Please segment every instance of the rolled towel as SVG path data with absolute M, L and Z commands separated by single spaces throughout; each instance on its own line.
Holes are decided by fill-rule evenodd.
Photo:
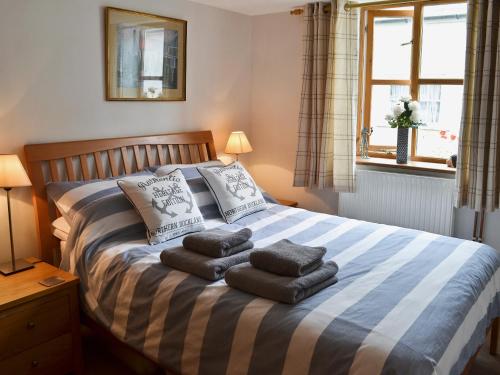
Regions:
M 215 281 L 223 278 L 226 271 L 232 266 L 246 262 L 248 262 L 250 254 L 252 250 L 246 250 L 230 256 L 222 258 L 215 258 L 206 256 L 186 249 L 182 247 L 177 247 L 166 250 L 163 250 L 160 255 L 161 262 L 165 265 L 200 277 L 211 281 Z
M 248 228 L 244 228 L 236 232 L 231 232 L 216 228 L 214 229 L 208 230 L 188 235 L 183 239 L 183 246 L 187 249 L 212 257 L 225 257 L 252 248 L 253 244 L 249 240 L 252 235 L 252 231 Z
M 290 304 L 295 304 L 329 286 L 337 282 L 336 274 L 338 270 L 337 264 L 332 261 L 328 261 L 316 270 L 304 276 L 296 278 L 292 277 L 276 275 L 253 267 L 249 262 L 231 267 L 226 273 L 225 280 L 228 285 L 234 288 L 262 297 Z
M 296 244 L 286 239 L 284 239 L 261 249 L 256 249 L 250 257 L 250 261 L 253 266 L 262 270 L 284 276 L 292 276 L 296 277 L 305 275 L 319 268 L 323 263 L 322 259 L 326 252 L 326 247 L 312 247 Z

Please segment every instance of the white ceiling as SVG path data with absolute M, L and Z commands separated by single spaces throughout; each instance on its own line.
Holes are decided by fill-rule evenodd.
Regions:
M 248 15 L 258 15 L 289 11 L 295 7 L 304 5 L 308 0 L 191 0 L 191 1 L 240 13 Z

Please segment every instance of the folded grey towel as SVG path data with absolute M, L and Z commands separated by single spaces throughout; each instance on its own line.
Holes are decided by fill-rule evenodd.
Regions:
M 250 261 L 253 266 L 262 270 L 284 276 L 303 276 L 315 270 L 323 264 L 322 258 L 326 253 L 326 247 L 312 247 L 296 244 L 286 239 L 284 239 L 261 249 L 256 249 L 250 257 Z
M 329 286 L 337 282 L 336 274 L 338 270 L 337 264 L 332 261 L 328 261 L 316 270 L 304 276 L 296 278 L 292 277 L 276 275 L 253 267 L 249 262 L 231 267 L 226 273 L 225 278 L 226 283 L 230 286 L 237 289 L 266 298 L 290 304 L 295 304 Z
M 213 281 L 218 280 L 224 277 L 224 273 L 232 266 L 246 262 L 248 262 L 250 254 L 252 250 L 243 251 L 228 257 L 218 258 L 209 257 L 186 249 L 181 246 L 161 251 L 160 258 L 162 263 L 168 266 L 185 272 L 190 273 L 205 279 Z
M 212 257 L 225 257 L 252 248 L 254 244 L 248 241 L 252 235 L 252 231 L 248 228 L 244 228 L 236 232 L 231 232 L 217 228 L 208 230 L 188 235 L 183 239 L 183 246 L 187 249 Z

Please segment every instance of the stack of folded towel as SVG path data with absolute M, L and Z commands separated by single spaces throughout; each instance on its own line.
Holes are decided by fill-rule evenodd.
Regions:
M 249 261 L 250 253 L 252 252 L 253 244 L 250 240 L 252 233 L 251 229 L 245 228 L 237 232 L 231 232 L 216 228 L 209 230 L 188 235 L 183 240 L 183 247 L 178 247 L 162 251 L 160 258 L 163 264 L 176 269 L 213 281 L 223 278 L 226 271 L 232 266 Z
M 227 284 L 234 288 L 266 298 L 290 304 L 294 304 L 337 282 L 336 275 L 338 271 L 338 265 L 332 261 L 323 262 L 322 258 L 326 252 L 326 247 L 311 247 L 295 244 L 289 240 L 285 239 L 261 249 L 255 249 L 250 256 L 250 261 L 230 268 L 226 273 L 225 278 Z

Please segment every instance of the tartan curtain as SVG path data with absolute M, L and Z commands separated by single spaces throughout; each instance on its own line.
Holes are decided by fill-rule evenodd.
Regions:
M 358 12 L 354 10 L 348 12 L 344 10 L 345 0 L 332 0 L 331 15 L 323 13 L 324 3 L 307 4 L 304 13 L 305 30 L 304 35 L 304 65 L 296 163 L 294 177 L 294 186 L 307 187 L 331 188 L 335 191 L 346 192 L 354 191 L 355 145 L 355 132 L 358 70 Z
M 500 45 L 499 30 L 500 0 L 468 0 L 466 63 L 466 67 L 464 83 L 464 100 L 457 166 L 457 186 L 458 192 L 457 207 L 466 206 L 477 211 L 485 210 L 492 211 L 499 208 L 500 188 L 500 153 L 498 147 L 500 140 Z

